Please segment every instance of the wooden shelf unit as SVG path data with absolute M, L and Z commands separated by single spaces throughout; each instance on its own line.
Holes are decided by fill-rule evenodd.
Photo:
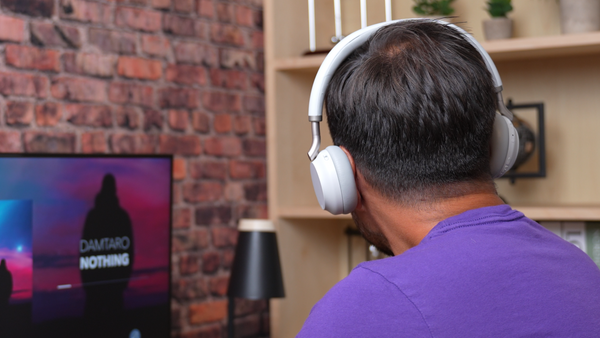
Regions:
M 526 215 L 538 221 L 573 221 L 600 220 L 600 150 L 600 138 L 596 136 L 600 121 L 600 32 L 574 35 L 559 35 L 557 2 L 537 2 L 526 0 L 513 0 L 516 38 L 507 40 L 482 43 L 496 63 L 504 84 L 504 99 L 512 98 L 515 104 L 541 102 L 545 104 L 546 126 L 547 177 L 542 179 L 520 179 L 512 186 L 508 180 L 497 180 L 499 194 Z M 287 297 L 272 301 L 271 315 L 272 337 L 295 337 L 315 303 L 347 273 L 348 259 L 344 229 L 353 224 L 350 215 L 334 216 L 320 210 L 313 192 L 306 153 L 311 143 L 310 127 L 307 117 L 308 98 L 313 79 L 325 55 L 301 56 L 308 48 L 307 7 L 305 1 L 285 0 L 265 0 L 265 57 L 268 139 L 268 187 L 270 218 L 276 222 Z M 478 40 L 483 40 L 479 22 L 486 17 L 480 0 L 457 0 L 453 3 L 459 16 Z M 334 31 L 331 17 L 317 17 L 317 31 Z M 410 17 L 410 7 L 395 6 L 394 18 Z M 317 11 L 332 13 L 332 1 L 317 1 Z M 331 143 L 326 123 L 322 123 L 322 149 Z M 329 35 L 317 37 L 317 49 L 329 46 Z M 349 31 L 359 28 L 346 23 Z M 356 10 L 348 15 L 357 17 Z

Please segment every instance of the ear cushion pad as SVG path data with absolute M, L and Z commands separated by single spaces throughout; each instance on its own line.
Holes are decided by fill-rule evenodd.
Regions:
M 314 189 L 319 203 L 322 208 L 333 214 L 346 214 L 351 212 L 355 209 L 357 202 L 357 191 L 353 172 L 347 155 L 338 146 L 329 146 L 318 154 L 314 161 L 311 162 L 310 170 Z
M 505 174 L 514 164 L 518 155 L 519 141 L 518 134 L 516 129 L 508 118 L 496 113 L 492 136 L 491 147 L 491 154 L 490 165 L 491 173 L 493 178 L 498 178 Z

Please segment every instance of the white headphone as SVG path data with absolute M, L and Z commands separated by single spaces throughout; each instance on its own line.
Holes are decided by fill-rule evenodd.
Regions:
M 432 20 L 428 19 L 402 19 L 376 24 L 356 31 L 343 39 L 330 51 L 318 70 L 311 92 L 309 104 L 309 119 L 312 128 L 312 144 L 308 154 L 311 161 L 310 170 L 314 189 L 321 208 L 333 214 L 346 214 L 351 212 L 355 209 L 357 202 L 357 191 L 353 172 L 348 158 L 342 149 L 336 146 L 330 146 L 319 152 L 320 142 L 320 127 L 325 93 L 330 80 L 338 66 L 357 48 L 367 41 L 379 28 L 403 21 Z M 493 80 L 498 97 L 499 114 L 496 114 L 493 130 L 492 140 L 491 159 L 490 163 L 492 176 L 496 178 L 500 177 L 512 167 L 516 159 L 519 146 L 518 134 L 512 123 L 513 114 L 504 105 L 502 94 L 502 82 L 495 66 L 489 55 L 477 41 L 469 34 L 458 26 L 441 21 L 434 21 L 454 28 L 459 32 L 479 51 L 485 62 L 488 71 L 492 74 Z

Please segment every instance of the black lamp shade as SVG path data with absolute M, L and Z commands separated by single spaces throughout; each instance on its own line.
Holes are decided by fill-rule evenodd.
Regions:
M 276 233 L 269 231 L 244 231 L 240 230 L 229 282 L 228 292 L 228 296 L 233 297 L 251 299 L 263 299 L 284 297 L 284 289 L 279 256 L 277 242 Z

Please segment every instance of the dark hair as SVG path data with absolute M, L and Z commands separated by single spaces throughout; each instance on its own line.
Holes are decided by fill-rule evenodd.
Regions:
M 346 59 L 334 73 L 326 92 L 326 104 L 328 124 L 334 143 L 345 147 L 353 156 L 357 167 L 370 185 L 388 197 L 403 202 L 462 194 L 452 189 L 462 182 L 491 182 L 489 148 L 497 101 L 492 79 L 479 52 L 456 29 L 431 21 L 405 21 L 384 27 Z

